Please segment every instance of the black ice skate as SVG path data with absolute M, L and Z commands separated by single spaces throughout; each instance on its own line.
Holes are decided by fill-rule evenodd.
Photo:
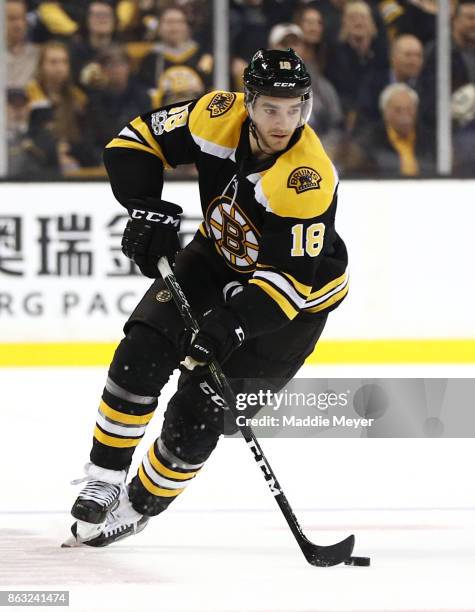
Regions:
M 108 513 L 119 505 L 120 490 L 125 489 L 126 470 L 119 471 L 102 468 L 91 463 L 85 465 L 86 477 L 73 481 L 72 485 L 87 481 L 86 485 L 80 493 L 73 505 L 71 512 L 72 516 L 78 520 L 72 527 L 73 537 L 64 543 L 63 547 L 77 546 L 86 541 L 94 538 L 102 531 L 105 526 Z
M 108 513 L 105 521 L 100 532 L 96 532 L 95 537 L 89 537 L 85 539 L 78 537 L 79 522 L 74 524 L 71 529 L 74 538 L 79 544 L 94 547 L 104 547 L 117 541 L 138 533 L 144 529 L 148 522 L 149 518 L 135 511 L 130 502 L 127 490 L 122 487 L 119 502 Z

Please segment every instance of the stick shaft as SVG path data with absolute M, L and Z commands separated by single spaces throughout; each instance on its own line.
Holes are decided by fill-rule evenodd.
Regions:
M 293 534 L 302 550 L 306 539 L 289 503 L 274 473 L 251 428 L 246 425 L 238 425 L 240 431 L 252 453 L 255 461 L 261 470 L 269 488 L 284 516 Z M 171 269 L 166 258 L 161 258 L 158 267 L 163 279 L 171 293 L 174 301 L 177 306 L 186 326 L 194 332 L 199 331 L 199 326 L 186 297 Z M 234 419 L 240 414 L 236 408 L 236 398 L 230 385 L 219 364 L 214 360 L 209 366 L 211 377 L 221 393 Z

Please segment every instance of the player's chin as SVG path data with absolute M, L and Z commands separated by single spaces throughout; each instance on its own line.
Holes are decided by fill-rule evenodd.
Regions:
M 273 152 L 278 152 L 284 150 L 287 146 L 290 139 L 291 138 L 286 136 L 286 137 L 281 138 L 275 137 L 270 137 L 268 140 L 269 143 L 271 148 L 272 148 Z

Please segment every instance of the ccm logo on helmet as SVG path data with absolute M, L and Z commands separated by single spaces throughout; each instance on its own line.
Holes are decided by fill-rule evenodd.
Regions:
M 275 87 L 295 87 L 296 84 L 295 83 L 283 82 L 276 82 L 272 85 Z
M 149 221 L 160 223 L 166 225 L 171 225 L 179 227 L 180 220 L 173 217 L 165 214 L 137 209 L 132 210 L 131 217 L 135 219 L 143 219 Z

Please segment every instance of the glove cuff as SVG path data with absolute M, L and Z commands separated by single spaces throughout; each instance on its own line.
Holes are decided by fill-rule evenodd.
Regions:
M 160 199 L 148 198 L 142 199 L 131 199 L 127 201 L 127 207 L 129 214 L 132 219 L 139 219 L 145 222 L 149 222 L 154 225 L 156 224 L 165 229 L 173 230 L 178 232 L 180 228 L 180 218 L 183 211 L 181 207 L 175 204 Z

